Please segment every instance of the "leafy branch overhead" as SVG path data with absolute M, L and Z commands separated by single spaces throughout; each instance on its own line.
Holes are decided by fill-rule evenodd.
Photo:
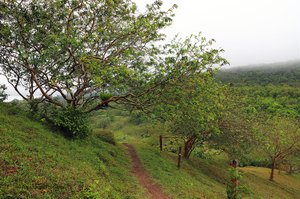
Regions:
M 1 15 L 0 20 L 0 65 L 2 72 L 10 83 L 23 99 L 29 101 L 42 95 L 41 101 L 46 101 L 61 107 L 70 106 L 82 109 L 85 113 L 104 108 L 113 102 L 125 104 L 142 109 L 147 108 L 151 103 L 150 97 L 158 96 L 171 81 L 177 81 L 194 73 L 205 71 L 217 64 L 227 64 L 226 60 L 219 56 L 222 50 L 212 48 L 213 41 L 208 41 L 200 35 L 190 37 L 183 41 L 176 39 L 169 44 L 159 46 L 156 42 L 164 40 L 164 35 L 159 31 L 171 24 L 176 5 L 165 11 L 161 9 L 163 1 L 156 1 L 149 5 L 144 13 L 139 12 L 135 3 L 129 0 L 96 0 L 92 1 L 70 0 L 55 0 L 51 1 L 39 0 L 15 0 L 0 2 Z M 26 87 L 26 93 L 21 90 Z

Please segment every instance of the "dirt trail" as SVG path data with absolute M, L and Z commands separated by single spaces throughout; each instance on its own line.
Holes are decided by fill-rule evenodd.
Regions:
M 171 199 L 164 193 L 163 193 L 159 185 L 155 184 L 155 183 L 148 174 L 143 167 L 143 166 L 139 158 L 135 149 L 132 145 L 128 144 L 124 144 L 127 148 L 132 160 L 132 171 L 134 175 L 138 178 L 140 184 L 143 186 L 147 193 L 150 199 Z

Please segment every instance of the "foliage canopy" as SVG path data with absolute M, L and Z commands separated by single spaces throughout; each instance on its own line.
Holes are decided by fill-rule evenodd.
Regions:
M 157 42 L 163 40 L 165 36 L 159 31 L 171 24 L 175 5 L 167 11 L 161 11 L 162 1 L 156 1 L 149 5 L 144 13 L 139 12 L 135 3 L 129 0 L 98 0 L 92 1 L 70 0 L 55 0 L 51 1 L 39 0 L 30 0 L 22 1 L 14 0 L 1 2 L 1 9 L 0 67 L 10 83 L 23 98 L 29 101 L 41 94 L 41 101 L 46 101 L 62 107 L 67 105 L 82 109 L 87 112 L 105 108 L 112 102 L 122 103 L 141 108 L 148 103 L 144 96 L 159 88 L 163 88 L 170 79 L 176 79 L 186 76 L 202 68 L 207 68 L 216 63 L 225 64 L 225 60 L 218 55 L 222 50 L 209 48 L 212 42 L 199 37 L 191 42 L 191 38 L 183 42 L 178 40 L 166 45 L 158 46 Z M 26 88 L 27 95 L 20 91 L 21 86 Z

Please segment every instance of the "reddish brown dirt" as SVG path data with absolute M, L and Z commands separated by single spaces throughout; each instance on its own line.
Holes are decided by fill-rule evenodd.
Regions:
M 13 166 L 5 166 L 1 169 L 3 170 L 3 175 L 6 176 L 11 175 L 17 172 L 18 168 Z
M 146 191 L 149 198 L 154 199 L 171 199 L 164 193 L 163 193 L 160 186 L 154 182 L 145 170 L 139 158 L 135 149 L 132 145 L 128 144 L 124 144 L 127 148 L 132 160 L 132 171 L 134 175 L 138 178 L 139 183 L 143 186 Z

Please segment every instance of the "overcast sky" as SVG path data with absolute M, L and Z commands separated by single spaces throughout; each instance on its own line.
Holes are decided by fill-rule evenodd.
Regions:
M 177 33 L 182 37 L 200 32 L 209 39 L 213 38 L 217 41 L 216 46 L 225 49 L 224 57 L 231 63 L 231 66 L 236 66 L 252 64 L 269 63 L 300 59 L 300 0 L 164 0 L 165 3 L 164 8 L 170 8 L 172 4 L 177 4 L 176 15 L 172 26 L 166 29 L 165 32 L 170 40 Z M 141 12 L 146 4 L 154 1 L 152 0 L 135 0 Z M 10 86 L 7 92 L 11 99 L 15 98 L 17 95 Z M 0 83 L 6 83 L 5 78 L 0 77 Z
M 233 66 L 252 64 L 268 63 L 300 59 L 300 0 L 164 0 L 166 7 L 170 7 L 174 3 L 178 5 L 175 18 L 172 26 L 165 31 L 168 37 L 172 37 L 177 33 L 183 36 L 200 32 L 208 38 L 213 38 L 217 41 L 216 46 L 223 48 L 226 52 L 224 55 Z M 151 0 L 135 0 L 141 9 L 147 3 L 154 2 Z

